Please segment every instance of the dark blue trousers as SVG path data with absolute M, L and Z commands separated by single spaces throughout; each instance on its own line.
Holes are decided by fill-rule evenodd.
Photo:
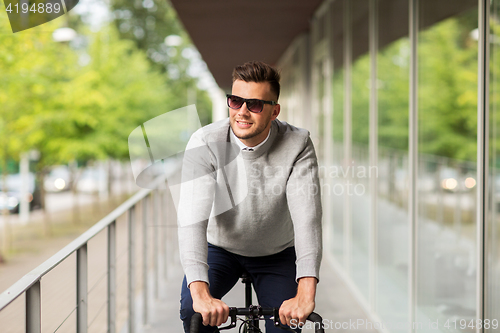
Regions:
M 290 247 L 277 254 L 259 257 L 247 257 L 231 253 L 219 247 L 208 244 L 208 262 L 209 268 L 208 273 L 210 285 L 209 287 L 211 295 L 215 298 L 220 299 L 229 292 L 239 279 L 243 271 L 247 271 L 252 278 L 259 305 L 263 307 L 279 307 L 286 300 L 295 297 L 297 290 L 295 260 L 296 262 L 295 247 Z M 191 318 L 194 313 L 191 295 L 184 277 L 182 286 L 180 316 L 183 323 L 185 332 L 189 333 L 190 323 Z M 285 331 L 274 327 L 272 320 L 266 320 L 266 333 L 281 333 Z M 201 325 L 200 333 L 218 332 L 216 327 Z M 241 305 L 228 304 L 229 307 Z M 242 305 L 244 298 L 244 294 L 242 294 Z

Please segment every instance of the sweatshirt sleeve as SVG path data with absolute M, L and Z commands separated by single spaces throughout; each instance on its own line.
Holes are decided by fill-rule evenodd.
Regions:
M 287 185 L 286 193 L 288 205 L 293 223 L 294 229 L 295 248 L 297 257 L 297 272 L 296 279 L 303 277 L 315 277 L 319 280 L 319 272 L 322 255 L 322 212 L 320 187 L 318 173 L 318 165 L 313 143 L 308 135 L 305 143 L 305 147 L 295 160 Z
M 208 283 L 208 272 L 207 255 L 208 251 L 207 236 L 207 226 L 212 207 L 216 181 L 215 176 L 215 172 L 212 161 L 212 154 L 203 140 L 201 131 L 195 133 L 190 140 L 184 154 L 182 166 L 182 174 L 178 210 L 178 236 L 180 256 L 181 261 L 187 281 L 188 286 L 192 281 L 203 281 Z

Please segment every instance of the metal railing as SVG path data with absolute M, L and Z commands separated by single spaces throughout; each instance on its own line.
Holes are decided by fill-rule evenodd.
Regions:
M 89 328 L 88 311 L 88 242 L 101 232 L 107 230 L 107 293 L 106 297 L 107 309 L 107 332 L 114 333 L 118 330 L 117 321 L 117 219 L 125 215 L 127 222 L 127 233 L 126 237 L 128 257 L 127 268 L 127 288 L 128 306 L 127 312 L 128 333 L 134 333 L 136 326 L 136 294 L 137 290 L 136 275 L 138 271 L 137 263 L 142 264 L 142 311 L 143 325 L 147 325 L 150 280 L 152 280 L 152 294 L 158 297 L 158 282 L 160 275 L 160 264 L 163 268 L 163 279 L 167 277 L 167 248 L 166 241 L 168 237 L 167 228 L 162 233 L 158 232 L 151 234 L 152 242 L 148 242 L 148 227 L 153 226 L 168 226 L 159 222 L 159 217 L 163 217 L 166 223 L 170 214 L 175 217 L 175 212 L 166 195 L 167 191 L 164 186 L 166 177 L 161 175 L 153 184 L 153 189 L 142 189 L 97 223 L 69 244 L 39 266 L 24 276 L 0 295 L 0 313 L 21 296 L 25 293 L 25 333 L 42 333 L 42 297 L 41 290 L 43 277 L 73 254 L 76 253 L 76 305 L 72 312 L 76 311 L 76 333 L 87 333 Z M 137 226 L 137 210 L 138 205 L 142 211 L 142 259 L 136 260 L 136 243 L 138 237 L 134 232 Z M 159 254 L 159 244 L 164 244 L 164 252 Z M 163 214 L 158 213 L 161 207 Z M 152 258 L 148 257 L 152 251 Z M 152 207 L 152 216 L 149 215 Z M 152 272 L 153 278 L 149 279 Z M 149 268 L 151 260 L 153 264 Z

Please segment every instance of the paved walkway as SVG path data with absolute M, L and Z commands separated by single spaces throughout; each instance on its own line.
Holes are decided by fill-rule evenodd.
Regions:
M 142 296 L 142 270 L 137 270 L 136 319 L 136 332 L 145 333 L 159 333 L 182 332 L 182 324 L 179 318 L 179 296 L 183 273 L 178 259 L 176 229 L 174 225 L 149 225 L 149 237 L 166 233 L 166 241 L 160 244 L 161 248 L 166 247 L 162 253 L 168 253 L 166 279 L 158 283 L 158 298 L 153 297 L 153 276 L 149 273 L 149 303 L 148 324 L 144 326 Z M 76 321 L 74 309 L 75 299 L 75 259 L 74 255 L 42 279 L 42 332 L 74 332 Z M 329 323 L 347 323 L 361 319 L 367 320 L 366 314 L 356 302 L 348 288 L 328 262 L 324 259 L 321 271 L 321 281 L 318 286 L 316 311 Z M 89 243 L 89 333 L 106 333 L 106 255 L 106 233 L 103 232 Z M 0 293 L 17 280 L 70 242 L 74 236 L 54 239 L 39 250 L 19 256 L 8 263 L 0 266 Z M 126 266 L 127 252 L 125 247 L 126 231 L 126 219 L 120 218 L 117 225 L 118 284 L 117 297 L 117 333 L 127 333 L 127 281 Z M 24 332 L 25 308 L 23 296 L 0 314 L 0 333 Z M 231 306 L 243 307 L 244 298 L 244 286 L 240 282 L 223 300 Z M 142 265 L 141 260 L 142 229 L 138 223 L 135 235 L 138 241 L 136 257 L 138 269 Z M 366 333 L 376 331 L 360 329 L 340 329 L 326 328 L 327 332 L 341 332 L 352 331 Z M 226 332 L 237 332 L 236 328 Z M 304 330 L 305 333 L 313 330 Z M 147 242 L 151 243 L 152 237 Z
M 361 319 L 367 320 L 367 316 L 361 307 L 357 303 L 346 285 L 335 272 L 332 266 L 325 260 L 322 265 L 320 278 L 322 282 L 318 283 L 316 312 L 329 322 L 347 323 Z M 167 282 L 161 285 L 158 301 L 152 301 L 150 306 L 151 310 L 149 314 L 149 325 L 141 327 L 137 330 L 142 333 L 158 333 L 183 332 L 182 328 L 182 324 L 179 318 L 179 301 L 180 287 L 183 275 L 182 270 L 179 264 L 175 262 L 169 271 Z M 223 300 L 231 306 L 244 307 L 244 285 L 239 282 L 227 296 Z M 355 329 L 335 329 L 327 327 L 326 332 L 346 332 L 373 333 L 377 330 Z M 238 327 L 234 329 L 223 332 L 238 332 Z M 311 329 L 305 329 L 302 333 L 311 332 L 315 332 Z
M 178 255 L 173 241 L 169 247 L 171 251 L 167 271 L 167 279 L 159 283 L 158 297 L 155 301 L 152 288 L 152 273 L 149 277 L 150 281 L 148 324 L 143 326 L 143 310 L 141 290 L 137 290 L 136 305 L 136 332 L 145 333 L 159 333 L 182 332 L 182 324 L 179 318 L 179 301 L 180 287 L 183 275 L 182 269 L 178 261 Z M 51 277 L 44 278 L 43 291 L 44 296 L 43 307 L 43 324 L 44 332 L 74 332 L 75 320 L 74 313 L 59 327 L 65 316 L 72 312 L 74 301 L 74 286 L 75 282 L 74 269 L 75 262 L 73 258 L 55 271 L 50 273 Z M 320 313 L 324 319 L 335 322 L 346 323 L 360 319 L 366 320 L 366 315 L 362 309 L 357 303 L 345 284 L 325 259 L 321 271 L 321 281 L 318 286 L 316 313 Z M 105 256 L 101 256 L 103 252 L 104 237 L 97 238 L 91 247 L 89 277 L 89 332 L 106 332 L 106 309 L 101 307 L 105 301 L 104 297 L 106 293 L 105 280 L 100 279 L 105 268 Z M 10 310 L 0 313 L 0 332 L 5 333 L 24 332 L 24 304 L 21 298 Z M 126 314 L 127 310 L 126 295 L 123 266 L 125 257 L 119 263 L 119 279 L 120 286 L 118 292 L 118 333 L 127 333 Z M 235 287 L 223 300 L 231 306 L 243 307 L 244 293 L 244 287 L 242 283 L 238 283 Z M 376 332 L 373 330 L 354 330 L 350 328 L 334 330 L 338 332 L 354 331 L 363 333 Z M 54 251 L 57 245 L 53 244 L 52 249 L 48 249 L 37 257 L 47 257 L 50 252 Z M 0 272 L 6 273 L 16 271 L 12 265 L 8 270 L 5 266 Z M 12 274 L 1 274 L 3 279 Z M 335 331 L 327 328 L 326 333 Z M 23 266 L 19 260 L 19 269 Z M 238 332 L 234 329 L 226 332 Z M 312 330 L 304 330 L 303 332 L 312 332 Z M 125 231 L 119 229 L 119 234 Z M 122 254 L 123 249 L 117 251 Z

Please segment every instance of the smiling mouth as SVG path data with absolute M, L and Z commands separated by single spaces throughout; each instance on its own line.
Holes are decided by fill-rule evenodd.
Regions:
M 241 121 L 236 120 L 237 123 L 243 125 L 250 125 L 253 123 L 249 122 Z

